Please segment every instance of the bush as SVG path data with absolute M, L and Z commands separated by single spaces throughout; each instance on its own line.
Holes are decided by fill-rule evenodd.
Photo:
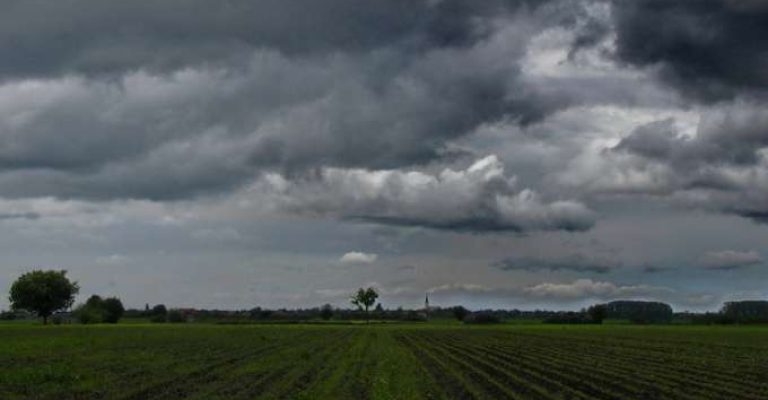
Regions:
M 474 313 L 470 313 L 464 317 L 463 322 L 467 324 L 496 324 L 501 323 L 501 319 L 497 316 L 491 313 L 478 312 Z
M 78 322 L 82 324 L 90 324 L 102 322 L 102 310 L 98 306 L 91 304 L 83 304 L 75 308 L 74 315 Z
M 12 311 L 3 311 L 1 312 L 0 313 L 0 320 L 15 320 L 17 317 L 16 313 Z
M 462 306 L 456 306 L 451 309 L 453 315 L 457 320 L 462 321 L 463 321 L 466 316 L 471 312 Z
M 606 306 L 602 304 L 598 304 L 592 306 L 588 308 L 587 312 L 590 318 L 592 323 L 598 324 L 602 324 L 607 314 L 608 310 Z
M 150 322 L 157 323 L 162 323 L 166 322 L 168 313 L 167 309 L 162 303 L 153 307 L 150 312 Z
M 167 317 L 167 321 L 171 323 L 182 323 L 186 322 L 186 317 L 178 310 L 172 310 L 168 312 Z
M 330 304 L 326 304 L 321 307 L 320 312 L 320 316 L 323 320 L 327 320 L 326 321 L 331 319 L 333 315 L 333 308 Z
M 99 322 L 112 323 L 117 323 L 124 313 L 124 309 L 121 301 L 115 297 L 111 297 L 105 299 L 97 295 L 93 295 L 87 300 L 85 304 L 78 306 L 74 313 L 75 318 L 82 324 L 101 323 Z

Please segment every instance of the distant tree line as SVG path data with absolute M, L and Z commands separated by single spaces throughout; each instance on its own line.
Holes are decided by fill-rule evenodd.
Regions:
M 676 318 L 682 321 L 695 324 L 763 324 L 768 323 L 768 301 L 752 300 L 747 301 L 740 301 L 726 302 L 719 312 L 695 313 L 680 313 L 676 315 Z
M 669 323 L 674 320 L 682 323 L 731 324 L 768 323 L 768 301 L 755 300 L 727 302 L 719 312 L 699 313 L 674 313 L 671 306 L 662 302 L 624 300 L 594 305 L 581 311 L 519 310 L 481 310 L 471 311 L 462 306 L 446 307 L 430 307 L 418 310 L 386 309 L 377 300 L 380 294 L 373 288 L 359 289 L 349 299 L 356 309 L 335 308 L 329 304 L 314 308 L 269 310 L 258 307 L 248 310 L 221 310 L 167 309 L 165 305 L 145 306 L 144 310 L 126 310 L 119 298 L 93 295 L 84 303 L 79 305 L 70 313 L 76 295 L 80 289 L 78 283 L 68 279 L 65 271 L 52 271 L 34 270 L 23 274 L 12 284 L 9 297 L 12 310 L 0 312 L 0 319 L 28 318 L 36 316 L 42 319 L 45 325 L 52 316 L 55 323 L 60 323 L 64 317 L 73 318 L 82 323 L 117 323 L 122 317 L 143 318 L 156 323 L 177 323 L 191 321 L 230 323 L 331 321 L 365 320 L 370 321 L 426 321 L 431 318 L 438 319 L 455 319 L 470 324 L 484 324 L 497 323 L 507 320 L 538 320 L 546 323 L 571 324 L 600 324 L 606 319 L 624 320 L 640 324 Z

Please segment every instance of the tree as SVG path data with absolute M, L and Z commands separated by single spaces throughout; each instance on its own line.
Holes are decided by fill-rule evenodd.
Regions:
M 79 292 L 78 284 L 69 280 L 66 276 L 66 271 L 50 271 L 35 270 L 22 274 L 12 285 L 9 298 L 13 310 L 23 309 L 34 313 L 43 318 L 43 323 L 47 324 L 48 317 L 57 311 L 68 309 L 73 304 L 75 295 Z
M 462 306 L 456 306 L 452 308 L 452 312 L 455 318 L 460 321 L 463 321 L 465 317 L 469 314 L 469 310 L 468 310 Z
M 117 297 L 103 298 L 98 295 L 92 295 L 85 303 L 77 307 L 75 311 L 75 315 L 79 322 L 84 324 L 104 322 L 107 323 L 117 323 L 123 315 L 125 310 L 121 301 Z
M 607 310 L 606 317 L 613 319 L 623 319 L 628 320 L 634 323 L 670 323 L 673 317 L 673 309 L 667 304 L 658 302 L 636 301 L 614 301 L 605 304 Z
M 721 313 L 727 321 L 731 321 L 739 323 L 763 323 L 768 322 L 768 301 L 752 300 L 754 301 L 744 301 L 726 302 L 722 308 Z
M 320 316 L 323 320 L 327 320 L 326 321 L 331 319 L 333 315 L 333 308 L 330 304 L 326 304 L 321 307 L 320 312 Z
M 376 301 L 379 296 L 375 289 L 371 287 L 366 289 L 360 288 L 355 295 L 351 296 L 350 300 L 353 305 L 357 306 L 359 310 L 364 310 L 366 315 L 366 322 L 369 322 L 369 309 Z
M 97 295 L 93 295 L 88 298 L 88 299 L 84 305 L 96 308 L 101 308 L 103 307 L 103 303 L 104 301 L 101 296 Z
M 168 312 L 166 306 L 162 304 L 159 304 L 154 306 L 151 310 L 151 314 L 150 321 L 159 323 L 166 322 L 166 316 Z
M 604 319 L 605 319 L 608 311 L 607 307 L 603 304 L 598 304 L 589 307 L 587 311 L 589 315 L 592 322 L 598 324 L 602 324 Z
M 124 307 L 120 299 L 116 297 L 111 297 L 103 300 L 103 321 L 107 323 L 117 323 L 122 317 L 125 311 Z

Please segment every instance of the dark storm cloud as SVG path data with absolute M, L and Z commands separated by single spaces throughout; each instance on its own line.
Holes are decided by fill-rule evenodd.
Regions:
M 613 14 L 616 31 L 617 56 L 625 62 L 640 66 L 658 66 L 664 78 L 685 93 L 702 101 L 707 102 L 733 98 L 740 93 L 765 94 L 768 83 L 768 76 L 765 72 L 768 64 L 768 48 L 765 44 L 765 39 L 768 35 L 768 7 L 765 2 L 745 0 L 707 0 L 685 1 L 649 0 L 614 0 Z
M 491 266 L 506 271 L 518 270 L 535 272 L 536 271 L 569 271 L 578 272 L 607 273 L 621 265 L 617 260 L 607 259 L 603 257 L 597 257 L 579 253 L 574 253 L 557 258 L 510 257 L 492 263 Z
M 522 0 L 477 2 L 464 0 L 440 1 L 421 1 L 399 0 L 380 2 L 362 2 L 351 0 L 310 1 L 300 0 L 227 1 L 177 0 L 158 2 L 139 2 L 67 0 L 57 2 L 12 0 L 3 3 L 3 11 L 0 15 L 0 74 L 3 78 L 25 77 L 47 77 L 65 74 L 110 75 L 141 69 L 166 72 L 188 67 L 231 62 L 256 49 L 275 48 L 286 54 L 297 55 L 312 53 L 363 51 L 389 46 L 410 48 L 415 51 L 438 47 L 467 45 L 482 37 L 485 32 L 475 24 L 478 19 L 503 15 L 523 7 L 538 7 L 544 2 Z
M 42 196 L 97 199 L 126 198 L 165 200 L 229 191 L 267 171 L 279 170 L 291 177 L 321 167 L 392 169 L 454 158 L 457 153 L 446 144 L 473 131 L 479 125 L 506 119 L 529 125 L 572 102 L 532 86 L 521 77 L 519 64 L 531 37 L 546 27 L 564 23 L 564 8 L 539 1 L 404 1 L 364 3 L 342 0 L 319 3 L 310 1 L 144 2 L 98 2 L 70 0 L 56 3 L 37 1 L 4 3 L 0 19 L 0 188 L 9 197 Z
M 721 164 L 742 166 L 755 165 L 759 160 L 758 150 L 768 145 L 768 114 L 756 108 L 748 110 L 746 105 L 737 108 L 704 116 L 697 135 L 693 137 L 688 137 L 680 133 L 673 120 L 669 119 L 643 125 L 635 129 L 616 146 L 612 150 L 628 152 L 650 159 L 672 163 L 679 168 L 692 167 L 716 166 Z

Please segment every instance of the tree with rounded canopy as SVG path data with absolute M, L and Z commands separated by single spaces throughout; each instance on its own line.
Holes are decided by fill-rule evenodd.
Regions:
M 125 310 L 121 301 L 116 297 L 103 298 L 98 295 L 92 295 L 86 302 L 75 310 L 75 313 L 80 322 L 85 324 L 102 322 L 107 323 L 117 323 L 123 315 Z
M 369 309 L 376 301 L 379 295 L 374 288 L 370 287 L 366 289 L 360 288 L 355 295 L 351 296 L 350 300 L 352 304 L 358 307 L 358 309 L 362 310 L 364 309 L 366 316 L 366 322 L 370 321 L 369 320 Z
M 103 300 L 104 318 L 104 322 L 109 323 L 117 323 L 122 317 L 125 311 L 124 307 L 120 299 L 116 297 L 110 297 Z
M 48 319 L 54 312 L 67 309 L 73 305 L 75 295 L 79 292 L 79 283 L 70 281 L 66 276 L 67 271 L 41 270 L 35 270 L 23 274 L 12 284 L 9 298 L 12 309 L 17 310 L 21 309 L 33 312 L 43 319 L 45 325 Z

